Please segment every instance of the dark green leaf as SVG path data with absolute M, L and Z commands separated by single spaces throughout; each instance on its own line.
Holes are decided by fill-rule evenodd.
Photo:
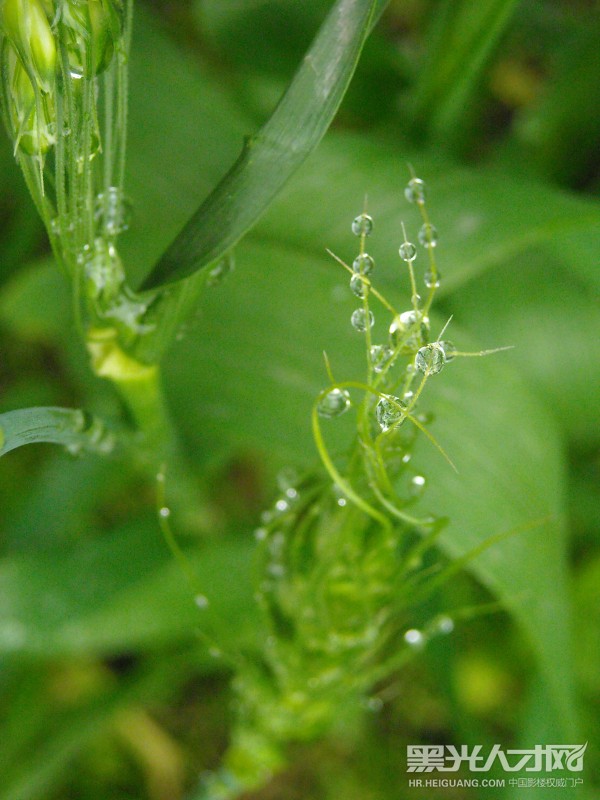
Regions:
M 363 44 L 372 24 L 378 4 L 375 0 L 338 0 L 319 32 L 303 63 L 273 114 L 257 135 L 248 139 L 239 158 L 227 175 L 197 211 L 157 264 L 146 281 L 143 288 L 150 288 L 184 278 L 220 257 L 236 243 L 258 219 L 290 177 L 318 144 L 332 121 L 354 71 Z
M 22 409 L 0 414 L 0 457 L 18 447 L 28 444 L 45 442 L 62 445 L 76 452 L 83 450 L 102 453 L 110 452 L 114 445 L 113 437 L 106 429 L 102 421 L 80 410 L 51 407 L 40 407 L 36 408 Z

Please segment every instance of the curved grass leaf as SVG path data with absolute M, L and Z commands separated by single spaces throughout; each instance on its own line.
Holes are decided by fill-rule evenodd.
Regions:
M 192 217 L 156 265 L 141 288 L 148 289 L 185 278 L 223 255 L 251 228 L 291 176 L 318 144 L 329 126 L 342 99 L 354 71 L 364 42 L 377 13 L 386 4 L 380 0 L 338 0 L 325 21 L 292 82 L 269 120 L 256 135 L 247 139 L 241 154 L 229 172 Z
M 76 452 L 83 450 L 106 454 L 114 448 L 114 439 L 101 420 L 83 411 L 54 407 L 38 407 L 12 411 L 0 414 L 0 456 L 26 444 L 39 443 L 53 443 L 62 445 Z

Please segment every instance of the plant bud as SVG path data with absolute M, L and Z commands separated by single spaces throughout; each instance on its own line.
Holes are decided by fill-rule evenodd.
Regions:
M 31 156 L 43 156 L 56 141 L 54 110 L 50 96 L 43 96 L 39 90 L 34 87 L 15 50 L 10 46 L 6 55 L 7 72 L 9 83 L 8 99 L 10 123 L 16 147 Z
M 39 0 L 4 0 L 2 8 L 2 23 L 6 36 L 12 43 L 31 77 L 35 77 L 40 86 L 44 91 L 49 92 L 53 84 L 56 67 L 56 44 L 52 30 L 43 7 Z
M 118 17 L 112 4 L 101 0 L 90 0 L 84 4 L 77 3 L 76 0 L 68 0 L 63 7 L 63 21 L 68 30 L 67 48 L 71 73 L 73 77 L 91 77 L 104 71 L 110 63 L 114 52 L 114 41 L 119 29 Z

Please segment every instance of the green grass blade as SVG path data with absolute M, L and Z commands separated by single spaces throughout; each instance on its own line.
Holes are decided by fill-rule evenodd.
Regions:
M 83 450 L 106 453 L 113 449 L 114 439 L 101 420 L 82 411 L 55 407 L 37 407 L 12 411 L 0 414 L 0 456 L 26 444 L 37 443 L 53 443 L 62 445 L 76 452 Z
M 241 154 L 229 172 L 191 218 L 158 262 L 142 288 L 152 288 L 185 278 L 223 255 L 252 227 L 291 176 L 318 144 L 329 126 L 344 95 L 356 66 L 362 47 L 377 13 L 385 4 L 376 0 L 338 0 L 324 23 L 289 87 L 269 120 L 256 135 L 247 139 Z
M 441 143 L 446 147 L 462 133 L 467 107 L 488 60 L 511 19 L 518 0 L 483 0 L 475 4 L 470 0 L 447 0 L 436 12 L 430 35 L 427 60 L 422 65 L 415 88 L 412 125 L 414 132 Z

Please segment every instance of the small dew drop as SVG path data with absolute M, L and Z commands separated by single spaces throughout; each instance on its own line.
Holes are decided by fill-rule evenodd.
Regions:
M 366 312 L 364 308 L 358 308 L 351 314 L 351 323 L 354 329 L 360 333 L 362 333 L 373 326 L 374 322 L 374 314 L 370 311 Z
M 369 711 L 375 713 L 379 712 L 383 707 L 383 702 L 381 698 L 373 697 L 368 697 L 364 702 L 364 707 Z
M 208 651 L 210 657 L 216 659 L 218 659 L 222 657 L 222 651 L 217 647 L 211 646 Z
M 409 490 L 412 496 L 418 496 L 422 494 L 425 490 L 426 480 L 424 476 L 420 475 L 415 475 L 411 480 Z
M 267 535 L 267 529 L 263 527 L 258 527 L 260 528 L 255 529 L 254 534 L 255 539 L 258 541 L 263 541 L 266 539 Z
M 331 418 L 338 417 L 350 408 L 350 397 L 348 391 L 335 388 L 322 397 L 317 406 L 317 411 L 320 417 Z
M 290 507 L 288 501 L 283 498 L 281 498 L 276 501 L 275 506 L 275 511 L 279 514 L 285 513 Z
M 361 253 L 353 260 L 352 268 L 355 273 L 365 276 L 368 276 L 372 271 L 375 265 L 374 259 L 368 253 Z
M 120 188 L 115 186 L 111 186 L 104 192 L 97 195 L 95 207 L 95 218 L 99 225 L 100 231 L 106 233 L 107 236 L 114 237 L 125 231 L 130 227 L 132 215 L 132 207 L 131 203 L 125 196 Z
M 402 259 L 408 262 L 413 261 L 417 256 L 417 250 L 414 244 L 410 242 L 405 242 L 399 246 L 399 254 Z
M 424 274 L 424 283 L 427 288 L 439 288 L 440 284 L 440 280 L 441 276 L 438 270 L 433 271 L 432 269 L 427 269 Z
M 429 223 L 424 223 L 420 229 L 418 235 L 419 242 L 424 248 L 429 246 L 433 247 L 437 246 L 438 240 L 438 233 L 436 227 Z
M 415 364 L 418 370 L 424 374 L 433 375 L 438 374 L 443 368 L 446 362 L 443 349 L 440 346 L 438 341 L 424 346 L 419 349 L 415 358 Z
M 447 615 L 443 615 L 438 618 L 436 622 L 436 628 L 439 633 L 446 635 L 451 633 L 454 631 L 455 625 L 453 619 Z
M 383 433 L 386 432 L 395 424 L 402 424 L 401 420 L 404 414 L 405 406 L 403 402 L 397 397 L 390 395 L 385 395 L 379 399 L 376 408 L 376 418 Z
M 405 189 L 405 197 L 409 202 L 414 203 L 423 204 L 425 201 L 425 197 L 426 189 L 424 181 L 418 178 L 412 178 L 408 183 Z
M 353 220 L 351 228 L 354 235 L 359 236 L 367 236 L 371 234 L 373 227 L 373 220 L 368 214 L 362 213 Z
M 425 638 L 423 634 L 420 630 L 416 629 L 410 629 L 405 632 L 404 637 L 405 642 L 410 646 L 416 649 L 421 649 L 425 644 Z
M 411 458 L 412 457 L 410 453 L 406 452 L 402 457 L 402 459 L 401 459 L 403 464 L 407 464 L 410 462 Z
M 165 506 L 159 509 L 159 516 L 164 519 L 169 518 L 171 514 L 171 510 L 167 507 Z
M 220 284 L 227 275 L 234 271 L 235 265 L 233 256 L 230 252 L 222 259 L 209 271 L 206 283 L 207 287 L 214 287 Z
M 447 363 L 451 361 L 455 358 L 457 351 L 456 347 L 452 342 L 448 341 L 441 341 L 437 344 L 443 352 L 445 362 Z
M 363 299 L 366 295 L 368 293 L 369 287 L 368 283 L 365 282 L 360 275 L 354 275 L 350 281 L 350 288 L 353 294 L 360 299 Z
M 384 345 L 373 345 L 370 349 L 370 358 L 373 368 L 376 373 L 381 373 L 394 362 L 394 351 L 391 347 Z
M 347 501 L 345 497 L 339 497 L 337 501 L 337 505 L 340 507 L 344 507 L 347 505 Z
M 200 609 L 204 609 L 208 607 L 209 601 L 207 597 L 202 594 L 198 594 L 195 598 L 195 602 L 196 606 Z

